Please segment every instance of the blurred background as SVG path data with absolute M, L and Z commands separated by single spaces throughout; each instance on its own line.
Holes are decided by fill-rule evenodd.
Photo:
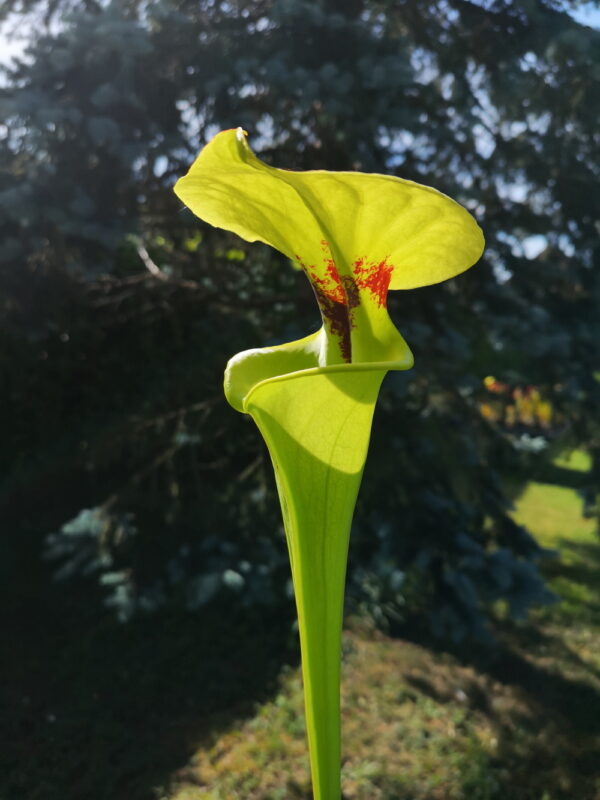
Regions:
M 371 448 L 351 539 L 344 646 L 344 789 L 346 800 L 597 800 L 600 796 L 600 543 L 597 532 L 600 484 L 599 147 L 600 5 L 569 0 L 120 0 L 4 0 L 0 9 L 0 471 L 2 652 L 0 658 L 1 800 L 213 800 L 310 798 L 294 614 L 285 544 L 270 461 L 252 422 L 226 405 L 221 387 L 224 364 L 237 351 L 306 335 L 321 324 L 309 285 L 279 253 L 204 225 L 181 206 L 171 189 L 204 144 L 220 129 L 243 125 L 261 159 L 281 167 L 382 171 L 434 186 L 468 207 L 484 229 L 488 247 L 479 265 L 447 284 L 390 295 L 390 314 L 416 354 L 414 370 L 388 376 L 376 411 Z

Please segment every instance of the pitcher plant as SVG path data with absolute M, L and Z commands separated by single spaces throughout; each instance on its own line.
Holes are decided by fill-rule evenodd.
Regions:
M 187 174 L 176 183 L 175 193 L 196 215 L 212 225 L 231 231 L 250 242 L 261 241 L 279 250 L 302 269 L 311 284 L 322 316 L 322 328 L 301 339 L 277 346 L 249 349 L 234 356 L 227 364 L 224 383 L 226 399 L 237 410 L 251 415 L 266 442 L 273 464 L 287 540 L 299 625 L 308 740 L 314 800 L 340 800 L 340 664 L 345 575 L 351 522 L 368 449 L 373 412 L 382 380 L 388 371 L 412 368 L 412 352 L 387 313 L 388 290 L 412 289 L 450 279 L 473 265 L 483 253 L 484 241 L 481 229 L 465 208 L 434 189 L 392 176 L 351 172 L 308 171 L 298 172 L 274 168 L 260 161 L 251 150 L 241 128 L 220 132 L 201 152 Z

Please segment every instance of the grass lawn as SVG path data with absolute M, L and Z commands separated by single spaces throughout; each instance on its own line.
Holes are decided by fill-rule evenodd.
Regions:
M 449 652 L 415 641 L 389 638 L 352 619 L 344 635 L 343 702 L 343 790 L 347 800 L 600 800 L 600 545 L 594 521 L 582 517 L 582 501 L 573 487 L 587 467 L 584 454 L 575 454 L 573 458 L 555 461 L 555 468 L 568 486 L 531 481 L 515 503 L 515 518 L 529 527 L 544 546 L 558 550 L 559 556 L 543 565 L 551 587 L 561 600 L 556 605 L 540 610 L 525 624 L 498 623 L 499 647 L 494 651 Z M 253 713 L 200 740 L 190 760 L 157 795 L 165 800 L 286 800 L 311 798 L 303 724 L 301 679 L 298 668 L 284 669 L 276 696 L 256 705 Z
M 0 800 L 307 800 L 311 798 L 296 650 L 285 619 L 247 615 L 237 607 L 224 610 L 221 619 L 169 611 L 119 626 L 108 612 L 103 615 L 89 582 L 57 585 L 49 580 L 48 566 L 25 554 L 14 570 L 19 579 L 0 601 L 4 637 L 0 655 Z M 515 517 L 535 531 L 543 545 L 557 549 L 560 555 L 543 566 L 560 603 L 537 611 L 526 624 L 497 621 L 498 646 L 494 650 L 470 647 L 451 651 L 417 633 L 398 638 L 387 637 L 360 620 L 349 620 L 344 636 L 343 699 L 343 783 L 345 800 L 600 800 L 600 544 L 593 521 L 582 517 L 582 503 L 575 489 L 585 475 L 585 458 L 579 454 L 556 462 L 539 482 L 530 483 L 515 502 Z

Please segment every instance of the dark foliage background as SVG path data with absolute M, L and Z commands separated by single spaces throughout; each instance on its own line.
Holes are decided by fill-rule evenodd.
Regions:
M 587 448 L 593 455 L 592 481 L 599 475 L 598 159 L 597 102 L 593 98 L 600 74 L 599 34 L 571 19 L 576 2 L 307 0 L 125 0 L 121 2 L 12 0 L 3 4 L 0 20 L 24 19 L 32 40 L 23 58 L 4 70 L 0 92 L 0 399 L 4 570 L 7 577 L 26 574 L 28 559 L 51 556 L 58 577 L 100 583 L 101 595 L 122 619 L 172 604 L 205 611 L 224 601 L 292 613 L 287 560 L 271 469 L 263 444 L 250 421 L 231 411 L 221 395 L 224 362 L 239 350 L 306 334 L 320 324 L 309 288 L 279 254 L 205 226 L 180 207 L 171 188 L 209 137 L 224 127 L 245 126 L 260 157 L 279 166 L 389 172 L 435 186 L 469 208 L 485 230 L 488 248 L 479 266 L 448 284 L 392 295 L 389 310 L 417 356 L 414 371 L 386 378 L 351 543 L 348 601 L 386 624 L 410 614 L 424 614 L 439 635 L 484 637 L 492 604 L 504 599 L 515 618 L 548 597 L 535 566 L 541 551 L 528 532 L 512 523 L 500 478 L 508 469 L 515 477 L 531 460 L 531 439 L 507 432 L 480 414 L 482 379 L 490 374 L 512 383 L 537 385 L 562 416 L 561 441 Z

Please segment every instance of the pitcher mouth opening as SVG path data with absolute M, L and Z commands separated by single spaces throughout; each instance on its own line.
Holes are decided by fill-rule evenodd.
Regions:
M 334 364 L 321 367 L 314 367 L 290 372 L 263 379 L 255 384 L 244 397 L 242 402 L 243 412 L 248 413 L 247 409 L 253 394 L 259 389 L 267 384 L 280 383 L 292 380 L 320 375 L 359 372 L 377 371 L 381 372 L 410 370 L 414 364 L 414 357 L 409 350 L 405 361 L 361 362 Z

